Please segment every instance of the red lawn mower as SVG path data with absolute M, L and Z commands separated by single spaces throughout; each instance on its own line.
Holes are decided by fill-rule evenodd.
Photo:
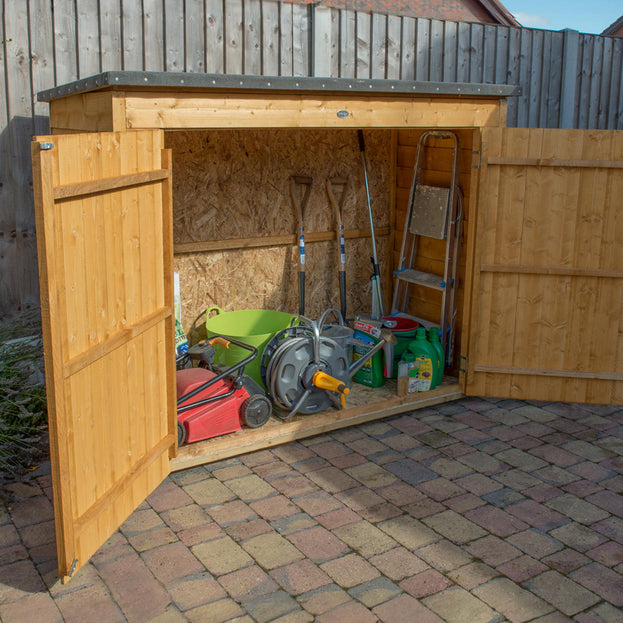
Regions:
M 189 348 L 186 353 L 177 359 L 177 401 L 178 423 L 178 446 L 241 430 L 243 424 L 253 428 L 260 427 L 268 421 L 272 411 L 272 404 L 259 384 L 243 372 L 245 366 L 257 357 L 258 351 L 254 347 L 229 337 L 214 336 Z M 215 344 L 227 348 L 231 343 L 249 351 L 249 356 L 222 372 L 214 368 Z M 197 367 L 192 367 L 193 362 L 198 362 Z

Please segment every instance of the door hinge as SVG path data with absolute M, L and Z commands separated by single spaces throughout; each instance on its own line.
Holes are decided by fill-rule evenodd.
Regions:
M 68 577 L 70 577 L 71 578 L 75 571 L 78 563 L 78 559 L 74 559 L 71 567 L 68 573 Z
M 467 374 L 468 370 L 468 357 L 464 356 L 460 356 L 460 358 L 459 371 L 464 373 Z
M 481 164 L 481 152 L 479 151 L 474 150 L 473 152 L 472 150 L 472 168 L 474 168 L 479 169 Z
M 54 148 L 54 143 L 50 142 L 43 142 L 45 143 L 40 143 L 40 149 L 43 150 L 50 150 Z

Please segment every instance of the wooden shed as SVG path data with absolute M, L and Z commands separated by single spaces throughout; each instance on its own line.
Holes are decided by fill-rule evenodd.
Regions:
M 35 138 L 32 147 L 57 536 L 60 577 L 69 578 L 171 470 L 176 470 L 339 428 L 470 395 L 576 402 L 623 404 L 623 211 L 623 132 L 505 128 L 505 98 L 517 92 L 511 86 L 395 81 L 128 72 L 108 72 L 39 94 L 49 104 L 53 135 Z M 428 128 L 452 129 L 460 138 L 459 183 L 465 199 L 458 288 L 457 353 L 455 365 L 440 387 L 405 399 L 391 382 L 380 388 L 355 387 L 343 409 L 302 416 L 177 449 L 173 315 L 173 273 L 180 273 L 185 329 L 200 333 L 206 308 L 215 305 L 227 309 L 262 308 L 296 312 L 295 222 L 288 196 L 288 177 L 305 173 L 315 180 L 306 225 L 308 246 L 308 315 L 316 318 L 328 307 L 336 307 L 335 232 L 323 183 L 331 176 L 349 176 L 353 191 L 345 205 L 349 309 L 364 313 L 370 306 L 370 233 L 356 130 L 364 129 L 371 196 L 385 299 L 390 298 L 418 138 Z M 433 184 L 443 183 L 451 165 L 451 150 L 440 139 L 425 160 L 423 178 Z M 439 273 L 444 251 L 437 240 L 420 243 L 416 266 Z M 440 299 L 416 290 L 413 304 L 418 316 L 435 320 Z

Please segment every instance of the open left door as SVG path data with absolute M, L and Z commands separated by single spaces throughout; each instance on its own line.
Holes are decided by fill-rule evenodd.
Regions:
M 469 232 L 473 247 L 471 260 L 470 313 L 462 332 L 468 336 L 465 394 L 569 402 L 623 404 L 623 151 L 623 132 L 615 131 L 485 128 L 482 135 L 482 162 L 478 184 L 478 211 L 475 231 Z
M 81 567 L 170 471 L 170 459 L 176 452 L 175 364 L 173 314 L 171 176 L 170 152 L 163 150 L 163 132 L 151 131 L 59 135 L 36 137 L 32 145 L 33 171 L 53 488 L 59 572 L 65 582 Z

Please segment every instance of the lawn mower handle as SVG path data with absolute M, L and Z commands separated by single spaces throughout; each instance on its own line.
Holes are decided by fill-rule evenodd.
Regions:
M 178 408 L 184 403 L 213 384 L 221 380 L 226 376 L 231 376 L 233 372 L 240 370 L 242 371 L 247 364 L 254 360 L 258 356 L 258 351 L 255 347 L 230 337 L 219 335 L 214 335 L 208 340 L 223 340 L 228 343 L 231 343 L 244 349 L 250 351 L 251 354 L 246 358 L 220 373 L 207 382 L 181 397 L 177 401 Z M 224 345 L 222 341 L 215 342 Z M 229 344 L 224 347 L 228 348 Z M 240 376 L 242 372 L 238 376 Z

